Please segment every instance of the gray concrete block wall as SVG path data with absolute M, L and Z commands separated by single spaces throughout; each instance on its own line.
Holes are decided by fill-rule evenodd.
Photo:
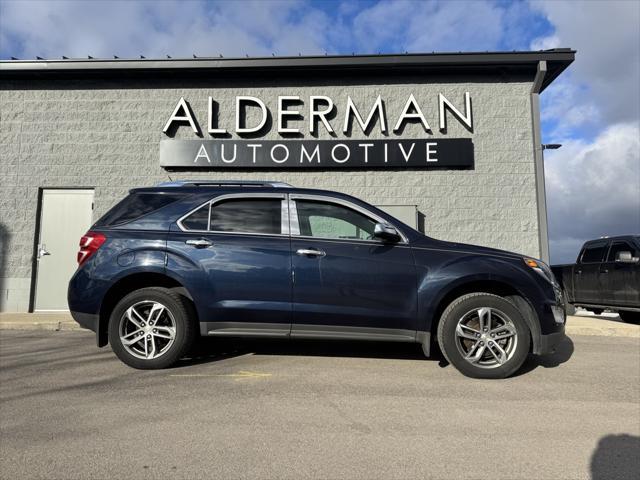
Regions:
M 287 86 L 259 85 L 221 87 L 219 81 L 206 88 L 145 88 L 125 82 L 106 86 L 99 83 L 36 81 L 30 83 L 3 81 L 0 92 L 0 310 L 27 310 L 39 187 L 95 187 L 95 219 L 135 186 L 152 185 L 169 177 L 159 166 L 159 141 L 168 138 L 161 131 L 181 95 L 189 101 L 202 128 L 206 129 L 208 95 L 220 103 L 219 124 L 233 131 L 235 95 L 252 95 L 261 98 L 273 113 L 277 111 L 277 95 L 300 95 L 304 101 L 311 95 L 330 95 L 339 111 L 332 123 L 337 132 L 341 127 L 348 94 L 365 116 L 379 93 L 385 101 L 388 123 L 391 130 L 410 93 L 415 95 L 434 133 L 428 136 L 417 123 L 407 124 L 401 138 L 473 138 L 476 168 L 466 171 L 266 171 L 171 173 L 171 178 L 274 179 L 302 187 L 322 187 L 354 195 L 375 204 L 399 205 L 416 204 L 424 219 L 425 234 L 440 239 L 479 244 L 539 256 L 537 213 L 529 81 L 505 82 L 498 79 L 476 78 L 453 82 L 431 83 L 424 78 L 408 78 L 399 83 L 395 79 L 381 80 L 376 84 L 335 86 L 327 83 L 297 85 L 289 81 Z M 438 132 L 438 93 L 442 93 L 462 110 L 466 90 L 472 95 L 475 130 L 471 133 L 449 114 L 447 135 Z M 355 123 L 351 139 L 385 139 L 376 126 L 367 138 Z M 174 138 L 198 139 L 188 127 L 180 127 Z M 264 140 L 280 140 L 274 126 Z M 295 122 L 309 139 L 307 121 Z M 332 139 L 321 126 L 318 139 Z M 308 112 L 308 100 L 301 109 Z

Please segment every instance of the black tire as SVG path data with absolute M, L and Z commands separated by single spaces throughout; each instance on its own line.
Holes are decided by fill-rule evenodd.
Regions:
M 167 289 L 159 287 L 149 287 L 137 290 L 128 294 L 116 305 L 111 314 L 108 327 L 109 341 L 114 352 L 121 361 L 130 366 L 137 369 L 160 369 L 170 367 L 188 352 L 195 338 L 195 317 L 191 303 L 180 295 Z M 139 358 L 130 353 L 124 345 L 120 337 L 121 320 L 130 307 L 147 301 L 159 303 L 169 311 L 175 324 L 175 335 L 172 344 L 157 357 L 149 359 Z
M 449 305 L 443 313 L 438 326 L 437 335 L 438 343 L 443 354 L 449 362 L 464 375 L 473 378 L 496 379 L 506 378 L 518 370 L 527 358 L 531 342 L 531 334 L 528 326 L 522 314 L 514 304 L 502 297 L 487 293 L 472 293 L 461 296 Z M 488 346 L 484 348 L 480 362 L 485 362 L 484 358 L 487 357 L 485 366 L 480 366 L 465 359 L 461 351 L 464 347 L 465 342 L 474 342 L 482 340 L 464 340 L 459 338 L 456 333 L 458 322 L 480 308 L 490 308 L 507 318 L 515 329 L 515 344 L 511 344 L 508 357 L 504 363 L 491 367 L 487 366 L 491 360 Z M 503 346 L 509 344 L 508 340 L 497 339 L 506 342 Z M 495 342 L 496 339 L 488 339 Z
M 625 323 L 636 324 L 640 324 L 640 312 L 630 311 L 620 311 L 618 312 L 621 318 Z

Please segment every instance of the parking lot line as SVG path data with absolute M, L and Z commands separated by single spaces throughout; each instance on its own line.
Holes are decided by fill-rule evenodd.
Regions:
M 246 371 L 238 371 L 240 372 L 229 374 L 170 374 L 169 377 L 189 377 L 193 378 L 202 377 L 221 377 L 234 378 L 236 381 L 244 379 L 253 378 L 264 378 L 273 376 L 271 373 L 265 373 Z

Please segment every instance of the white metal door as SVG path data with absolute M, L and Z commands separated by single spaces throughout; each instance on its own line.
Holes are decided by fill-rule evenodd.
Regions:
M 35 311 L 61 311 L 68 310 L 67 297 L 67 291 L 68 283 L 77 266 L 76 257 L 79 246 L 80 237 L 89 229 L 92 223 L 92 211 L 94 195 L 93 190 L 68 189 L 45 189 L 42 193 L 40 228 L 37 249 L 37 270 L 35 304 Z

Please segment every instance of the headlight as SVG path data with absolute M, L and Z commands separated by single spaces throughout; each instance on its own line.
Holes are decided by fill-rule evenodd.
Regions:
M 549 266 L 545 263 L 539 260 L 534 259 L 525 257 L 523 257 L 524 263 L 535 271 L 554 286 L 559 286 Z

